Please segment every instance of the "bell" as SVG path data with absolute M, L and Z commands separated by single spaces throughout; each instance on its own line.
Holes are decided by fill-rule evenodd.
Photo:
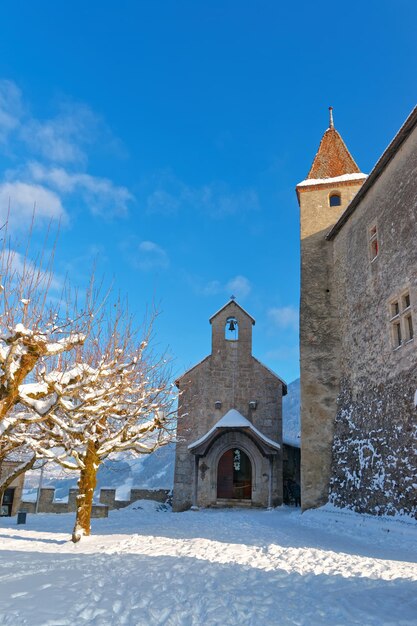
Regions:
M 236 327 L 235 329 L 235 321 L 232 319 L 229 324 L 229 329 L 227 329 L 231 332 L 235 331 Z

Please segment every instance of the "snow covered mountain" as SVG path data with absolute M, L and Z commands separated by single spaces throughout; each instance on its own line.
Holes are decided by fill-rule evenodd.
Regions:
M 300 447 L 300 380 L 299 378 L 288 384 L 288 393 L 283 399 L 283 439 L 284 443 L 297 447 Z
M 97 476 L 97 496 L 101 488 L 115 488 L 117 499 L 128 499 L 130 488 L 172 488 L 173 482 L 175 451 L 175 444 L 169 444 L 149 455 L 137 457 L 122 455 L 117 459 L 108 459 L 100 467 Z M 67 498 L 69 489 L 77 486 L 78 473 L 66 471 L 54 464 L 46 465 L 43 481 L 43 487 L 55 487 L 55 498 L 58 500 Z M 26 473 L 24 499 L 36 499 L 36 491 L 39 484 L 40 476 L 40 470 L 34 470 Z
M 104 487 L 117 489 L 117 499 L 124 499 L 128 497 L 130 488 L 172 488 L 173 482 L 175 454 L 175 444 L 170 444 L 149 455 L 138 457 L 123 455 L 117 460 L 108 460 L 103 463 L 99 470 L 97 478 L 97 492 Z M 288 385 L 288 394 L 283 399 L 283 441 L 288 444 L 299 447 L 300 443 L 300 380 L 298 379 Z M 46 469 L 43 482 L 43 487 L 55 487 L 57 499 L 67 498 L 69 489 L 75 487 L 78 477 L 76 473 L 64 471 L 57 466 L 50 464 Z M 39 480 L 39 471 L 27 472 L 25 486 L 26 496 L 35 495 Z

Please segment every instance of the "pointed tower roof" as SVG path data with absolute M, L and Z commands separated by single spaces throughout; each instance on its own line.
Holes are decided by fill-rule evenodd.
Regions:
M 334 128 L 332 107 L 329 107 L 330 116 L 329 127 L 325 132 L 320 143 L 319 148 L 307 177 L 307 180 L 318 179 L 334 178 L 351 174 L 359 174 L 360 170 L 346 146 L 338 131 Z

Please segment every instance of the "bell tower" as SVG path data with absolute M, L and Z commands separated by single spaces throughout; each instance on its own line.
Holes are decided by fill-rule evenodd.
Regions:
M 234 350 L 237 350 L 241 356 L 251 357 L 252 351 L 252 327 L 255 323 L 254 318 L 245 311 L 240 305 L 236 303 L 234 296 L 232 296 L 229 302 L 211 317 L 209 321 L 212 327 L 212 356 L 220 355 L 224 357 Z
M 339 133 L 334 127 L 333 109 L 329 106 L 329 126 L 323 136 L 307 178 L 296 186 L 297 195 L 300 208 L 301 266 L 300 330 L 301 428 L 301 489 L 303 510 L 327 503 L 330 475 L 333 434 L 333 423 L 336 413 L 336 403 L 339 386 L 339 349 L 337 311 L 337 295 L 333 288 L 333 244 L 325 239 L 330 229 L 337 221 L 366 179 L 366 175 L 361 173 Z

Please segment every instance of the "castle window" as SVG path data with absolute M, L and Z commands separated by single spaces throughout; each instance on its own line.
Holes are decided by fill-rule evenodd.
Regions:
M 413 340 L 414 334 L 410 294 L 408 291 L 403 293 L 400 297 L 393 300 L 389 303 L 392 346 L 394 349 L 398 349 L 403 345 Z
M 378 226 L 374 225 L 369 229 L 369 249 L 370 261 L 372 262 L 378 255 L 379 246 L 378 245 L 378 238 L 377 227 Z
M 408 309 L 410 306 L 410 297 L 409 293 L 405 293 L 402 297 L 402 306 L 403 310 Z
M 391 303 L 391 314 L 392 318 L 399 315 L 399 302 L 397 301 L 395 301 Z
M 393 347 L 396 348 L 400 347 L 402 343 L 401 324 L 399 320 L 394 322 L 393 323 L 393 337 L 392 335 L 393 341 Z
M 405 338 L 406 342 L 412 340 L 414 335 L 413 330 L 413 325 L 411 313 L 404 317 L 405 333 L 406 333 Z
M 225 329 L 225 339 L 229 341 L 237 341 L 238 339 L 238 323 L 236 318 L 235 317 L 231 317 L 226 320 Z
M 329 197 L 329 206 L 331 207 L 340 206 L 341 204 L 341 194 L 339 193 L 331 193 Z

